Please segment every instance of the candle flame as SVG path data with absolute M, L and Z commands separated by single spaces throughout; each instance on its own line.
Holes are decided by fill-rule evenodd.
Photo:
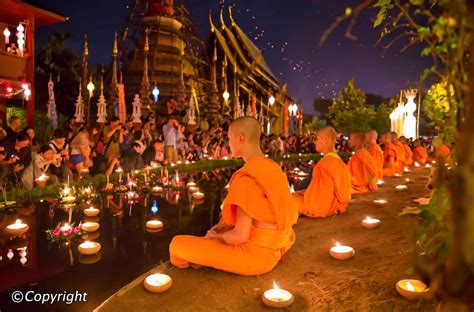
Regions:
M 273 281 L 273 288 L 277 290 L 280 289 L 276 283 L 277 282 Z
M 20 219 L 17 219 L 15 223 L 16 224 L 18 225 L 22 223 Z
M 409 282 L 407 282 L 406 285 L 407 290 L 410 291 L 414 291 L 415 289 L 411 283 Z
M 368 216 L 366 216 L 365 221 L 369 221 L 373 219 Z
M 339 242 L 336 241 L 335 247 L 336 246 L 341 246 Z

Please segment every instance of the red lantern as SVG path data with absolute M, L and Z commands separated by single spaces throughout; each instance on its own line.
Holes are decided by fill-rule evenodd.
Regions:
M 29 88 L 29 83 L 25 80 L 27 79 L 23 79 L 21 85 L 22 89 L 24 90 Z
M 6 88 L 6 93 L 9 94 L 13 92 L 13 87 L 11 85 L 7 85 Z

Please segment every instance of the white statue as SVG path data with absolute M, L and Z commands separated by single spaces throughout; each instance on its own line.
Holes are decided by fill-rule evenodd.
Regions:
M 82 97 L 81 92 L 79 92 L 79 94 L 75 104 L 75 115 L 74 115 L 76 124 L 77 123 L 85 123 L 84 117 L 84 113 L 85 107 L 84 101 Z
M 135 96 L 132 103 L 133 110 L 132 113 L 133 120 L 131 121 L 134 123 L 141 123 L 141 109 L 142 105 L 141 100 L 139 96 L 139 94 L 135 94 Z
M 416 104 L 415 104 L 414 100 L 417 94 L 417 90 L 415 89 L 405 90 L 405 97 L 407 98 L 407 102 L 405 105 L 404 110 L 406 114 L 405 116 L 403 128 L 403 134 L 407 139 L 411 138 L 416 139 L 416 133 L 417 123 L 414 114 L 417 108 Z
M 190 125 L 196 125 L 196 110 L 193 96 L 191 93 L 191 95 L 188 106 L 187 113 L 187 124 Z
M 101 94 L 99 97 L 99 99 L 97 105 L 98 106 L 97 121 L 99 123 L 105 123 L 106 121 L 107 114 L 106 109 L 106 102 L 105 98 L 103 94 L 103 90 L 101 90 Z

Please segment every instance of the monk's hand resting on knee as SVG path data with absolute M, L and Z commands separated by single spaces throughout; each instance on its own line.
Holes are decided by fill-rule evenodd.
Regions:
M 210 230 L 214 231 L 218 233 L 220 233 L 228 231 L 234 228 L 234 225 L 227 224 L 221 223 L 217 223 L 219 224 L 214 225 Z

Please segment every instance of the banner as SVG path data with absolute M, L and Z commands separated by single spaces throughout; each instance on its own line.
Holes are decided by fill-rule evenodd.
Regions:
M 126 122 L 126 106 L 125 99 L 124 84 L 121 83 L 117 85 L 118 91 L 118 104 L 119 102 L 118 109 L 118 113 L 121 124 Z
M 51 78 L 48 84 L 48 91 L 49 95 L 48 108 L 48 116 L 52 122 L 52 126 L 53 130 L 57 129 L 58 125 L 57 124 L 57 117 L 55 100 L 54 89 L 54 84 Z

